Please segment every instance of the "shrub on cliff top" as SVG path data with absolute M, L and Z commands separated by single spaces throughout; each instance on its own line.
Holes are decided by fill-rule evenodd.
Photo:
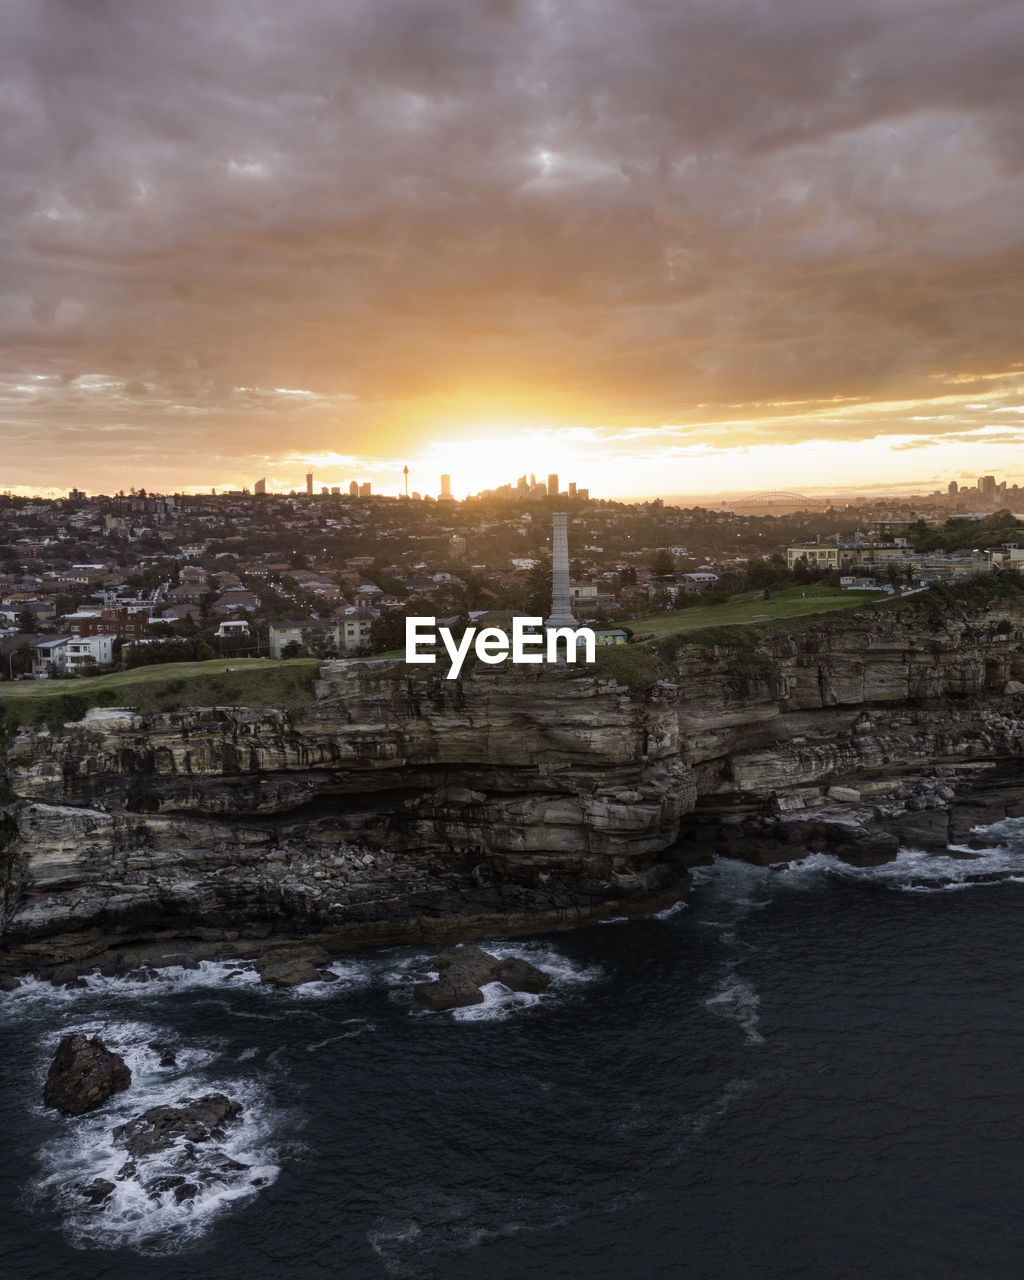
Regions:
M 596 651 L 596 665 L 599 675 L 611 677 L 635 692 L 648 689 L 660 680 L 671 677 L 671 672 L 659 653 L 649 646 L 630 645 L 626 646 L 599 646 Z

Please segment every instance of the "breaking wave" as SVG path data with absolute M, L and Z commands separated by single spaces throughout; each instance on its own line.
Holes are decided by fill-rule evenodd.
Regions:
M 127 1247 L 144 1254 L 176 1253 L 204 1235 L 213 1221 L 236 1203 L 250 1200 L 277 1178 L 281 1166 L 273 1138 L 282 1120 L 261 1083 L 215 1071 L 221 1052 L 209 1047 L 189 1045 L 163 1027 L 145 1022 L 83 1021 L 67 1030 L 87 1035 L 101 1034 L 106 1044 L 122 1056 L 132 1071 L 132 1085 L 91 1114 L 59 1120 L 62 1132 L 37 1153 L 38 1172 L 27 1190 L 30 1207 L 59 1214 L 67 1240 L 78 1249 Z M 243 1104 L 240 1117 L 226 1126 L 223 1139 L 193 1147 L 180 1143 L 163 1152 L 132 1158 L 113 1140 L 112 1131 L 153 1106 L 169 1105 L 217 1091 Z M 102 1202 L 92 1203 L 87 1190 L 99 1184 L 110 1190 Z M 43 1073 L 53 1044 L 41 1045 L 40 1068 Z M 169 1050 L 174 1065 L 161 1065 Z
M 500 960 L 518 956 L 551 975 L 551 984 L 547 991 L 539 994 L 513 991 L 498 982 L 483 985 L 484 1003 L 451 1010 L 447 1016 L 460 1022 L 500 1021 L 528 1009 L 558 1001 L 605 976 L 601 968 L 569 959 L 550 944 L 538 941 L 524 941 L 513 944 L 484 942 L 479 944 L 484 951 Z M 430 967 L 434 957 L 421 954 L 398 964 L 386 972 L 385 979 L 392 989 L 391 998 L 408 1006 L 411 1016 L 437 1017 L 415 1004 L 412 988 L 415 984 L 435 980 L 439 973 Z

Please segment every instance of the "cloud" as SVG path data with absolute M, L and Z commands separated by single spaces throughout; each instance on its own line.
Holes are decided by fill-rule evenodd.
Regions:
M 0 380 L 37 390 L 0 397 L 17 478 L 46 484 L 57 455 L 36 462 L 32 434 L 43 427 L 68 445 L 67 464 L 110 476 L 115 463 L 169 484 L 204 461 L 233 466 L 284 451 L 380 457 L 419 448 L 442 432 L 464 438 L 497 412 L 571 425 L 602 423 L 607 435 L 692 425 L 715 448 L 748 443 L 878 433 L 881 415 L 856 405 L 926 403 L 953 391 L 977 395 L 992 371 L 1024 384 L 1014 365 L 1022 322 L 1024 157 L 1019 130 L 1024 9 L 1000 0 L 691 0 L 562 0 L 326 0 L 141 3 L 11 0 L 0 17 L 0 222 Z M 100 428 L 125 422 L 141 429 L 135 452 L 108 455 Z M 894 408 L 884 428 L 905 431 L 905 412 Z

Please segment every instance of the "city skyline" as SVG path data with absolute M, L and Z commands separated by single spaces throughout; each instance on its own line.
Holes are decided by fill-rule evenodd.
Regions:
M 796 500 L 807 499 L 807 510 L 824 510 L 827 506 L 848 507 L 886 502 L 903 503 L 918 501 L 930 509 L 945 506 L 950 512 L 995 509 L 1005 505 L 1024 515 L 1024 487 L 1011 479 L 990 474 L 949 481 L 944 487 L 919 490 L 884 491 L 835 487 L 828 492 L 761 491 L 711 495 L 652 495 L 639 501 L 677 507 L 700 506 L 730 510 L 735 502 L 739 511 L 802 510 Z M 407 489 L 408 466 L 404 466 L 402 492 L 376 492 L 370 482 L 329 477 L 327 483 L 320 483 L 313 472 L 305 472 L 304 486 L 268 487 L 265 476 L 259 478 L 250 486 L 220 489 L 214 487 L 175 491 L 178 496 L 265 497 L 334 497 L 399 499 L 444 503 L 465 501 L 518 502 L 556 498 L 570 504 L 592 500 L 616 501 L 569 480 L 562 489 L 557 475 L 549 472 L 545 481 L 533 473 L 522 473 L 516 480 L 459 497 L 452 489 L 450 473 L 440 473 L 438 491 Z M 142 486 L 90 494 L 76 487 L 66 494 L 73 500 L 86 500 L 91 497 L 131 496 L 150 497 L 174 496 Z
M 612 498 L 743 493 L 765 488 L 934 489 L 983 471 L 1024 479 L 1024 365 L 1016 346 L 1024 311 L 1019 282 L 1024 250 L 1017 117 L 1024 11 L 1009 3 L 919 0 L 738 5 L 517 0 L 398 0 L 347 6 L 301 0 L 284 11 L 264 0 L 208 6 L 185 0 L 177 6 L 7 5 L 0 21 L 5 100 L 0 386 L 1 488 L 24 493 L 144 486 L 164 491 L 241 487 L 264 475 L 269 489 L 301 488 L 306 470 L 358 472 L 377 491 L 401 492 L 403 464 L 417 477 L 450 468 L 456 493 L 485 489 L 530 456 Z

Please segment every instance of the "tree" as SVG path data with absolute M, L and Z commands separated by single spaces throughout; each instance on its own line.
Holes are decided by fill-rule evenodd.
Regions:
M 0 678 L 5 679 L 31 671 L 35 651 L 30 643 L 23 641 L 11 652 L 4 653 Z
M 36 615 L 31 609 L 26 608 L 18 613 L 18 630 L 23 633 L 31 633 L 35 631 L 36 627 Z
M 372 621 L 370 628 L 370 645 L 374 652 L 383 652 L 387 650 L 403 648 L 405 643 L 405 621 L 407 616 L 412 616 L 405 610 L 398 610 L 391 612 L 386 612 Z
M 552 567 L 550 561 L 538 561 L 528 572 L 526 582 L 526 608 L 529 615 L 545 617 L 550 613 L 552 598 Z
M 654 557 L 651 563 L 651 570 L 654 575 L 658 577 L 665 577 L 675 573 L 675 563 L 670 553 L 666 550 L 660 549 Z

